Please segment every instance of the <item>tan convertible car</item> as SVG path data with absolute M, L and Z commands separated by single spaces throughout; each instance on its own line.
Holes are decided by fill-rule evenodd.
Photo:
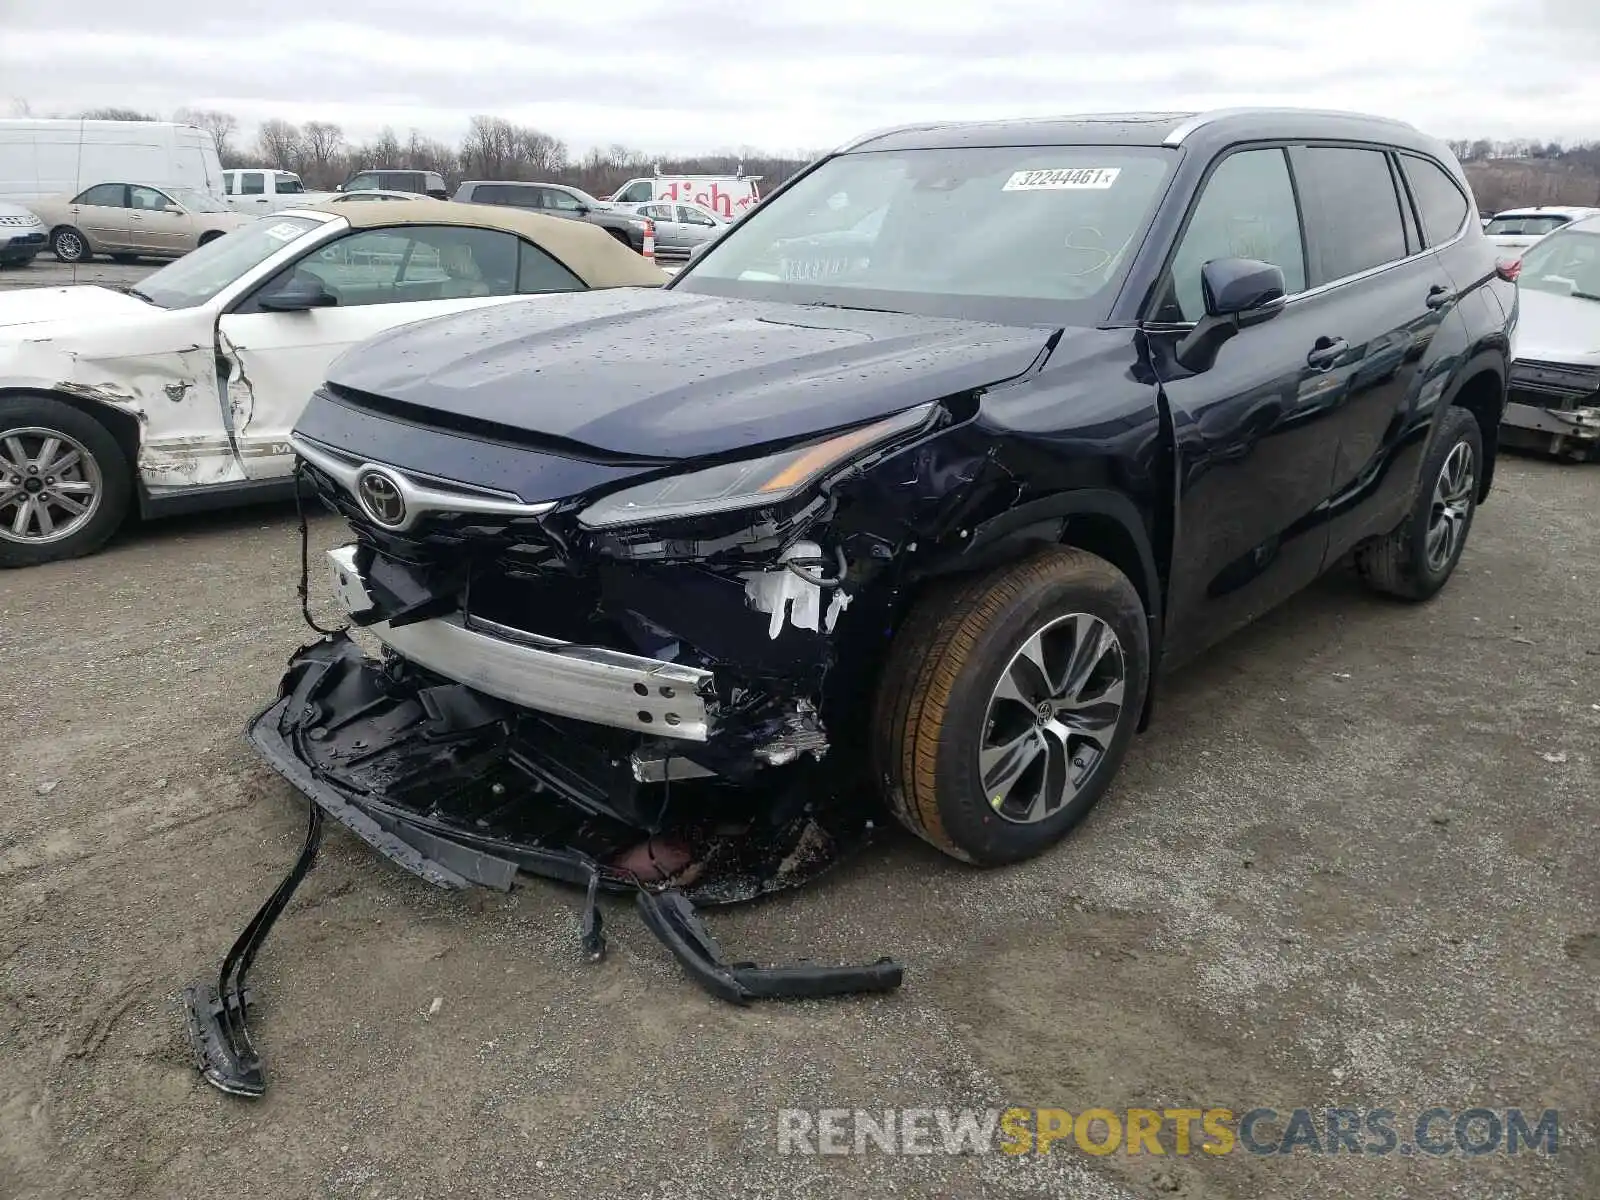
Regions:
M 192 190 L 125 183 L 100 183 L 70 198 L 54 197 L 29 202 L 48 229 L 48 244 L 61 263 L 86 262 L 99 253 L 118 261 L 131 261 L 140 257 L 178 258 L 211 240 L 258 219 L 256 215 L 236 212 L 220 200 Z

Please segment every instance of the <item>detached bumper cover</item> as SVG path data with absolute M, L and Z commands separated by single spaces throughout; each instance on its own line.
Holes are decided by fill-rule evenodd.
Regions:
M 681 719 L 697 710 L 660 691 L 697 680 L 654 670 L 655 660 L 589 652 L 576 647 L 520 644 L 438 618 L 392 628 L 370 627 L 390 647 L 472 647 L 450 671 L 535 694 L 531 713 L 490 693 L 368 658 L 346 633 L 304 647 L 291 661 L 277 700 L 250 722 L 246 735 L 265 760 L 310 800 L 306 844 L 298 861 L 230 949 L 216 981 L 199 981 L 185 990 L 186 1030 L 196 1066 L 208 1082 L 230 1094 L 257 1098 L 267 1082 L 247 1024 L 252 998 L 245 978 L 263 942 L 314 861 L 324 816 L 331 817 L 398 865 L 440 887 L 510 889 L 522 871 L 585 888 L 579 950 L 583 960 L 600 960 L 606 947 L 599 891 L 634 892 L 641 918 L 702 988 L 737 1005 L 764 998 L 808 998 L 895 990 L 904 970 L 887 957 L 862 966 L 799 965 L 769 968 L 726 960 L 694 906 L 748 899 L 809 880 L 834 863 L 849 841 L 846 830 L 805 797 L 807 778 L 785 791 L 741 793 L 745 805 L 764 799 L 767 811 L 730 835 L 727 811 L 715 809 L 697 826 L 702 851 L 690 869 L 643 881 L 617 847 L 655 841 L 655 826 L 634 826 L 620 816 L 649 810 L 615 796 L 616 782 L 589 777 L 558 725 L 577 707 L 616 713 L 615 698 L 646 677 Z M 636 789 L 646 789 L 625 757 L 612 767 Z M 637 742 L 637 736 L 612 728 L 604 736 Z M 491 649 L 503 657 L 481 672 Z M 552 681 L 546 691 L 533 692 L 540 677 Z M 686 789 L 693 783 L 670 783 L 655 788 Z

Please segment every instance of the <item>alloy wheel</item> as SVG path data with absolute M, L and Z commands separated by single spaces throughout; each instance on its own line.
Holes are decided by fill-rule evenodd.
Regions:
M 1461 441 L 1454 446 L 1443 464 L 1433 492 L 1426 543 L 1426 559 L 1429 572 L 1439 573 L 1448 565 L 1461 546 L 1472 510 L 1476 487 L 1473 449 L 1467 441 Z
M 1079 793 L 1108 754 L 1123 711 L 1127 666 L 1124 649 L 1108 623 L 1090 614 L 1074 613 L 1052 620 L 1026 640 L 999 677 L 989 700 L 979 752 L 979 775 L 989 806 L 1004 820 L 1029 825 L 1050 818 Z
M 41 427 L 27 426 L 0 430 L 0 540 L 34 545 L 52 543 L 71 537 L 91 521 L 101 505 L 104 488 L 100 468 L 91 452 L 79 441 L 59 431 Z

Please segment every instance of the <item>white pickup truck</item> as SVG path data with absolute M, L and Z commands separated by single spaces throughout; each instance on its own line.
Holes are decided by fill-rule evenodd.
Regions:
M 226 199 L 229 205 L 243 212 L 270 213 L 286 208 L 318 203 L 331 197 L 333 193 L 306 191 L 299 176 L 295 173 L 268 168 L 245 168 L 223 170 Z

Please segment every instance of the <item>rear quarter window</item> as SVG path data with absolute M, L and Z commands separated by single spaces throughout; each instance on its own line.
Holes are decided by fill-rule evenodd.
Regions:
M 1430 246 L 1436 246 L 1456 236 L 1465 227 L 1470 211 L 1469 202 L 1449 174 L 1433 162 L 1411 155 L 1401 155 L 1401 162 L 1420 216 L 1425 236 Z

